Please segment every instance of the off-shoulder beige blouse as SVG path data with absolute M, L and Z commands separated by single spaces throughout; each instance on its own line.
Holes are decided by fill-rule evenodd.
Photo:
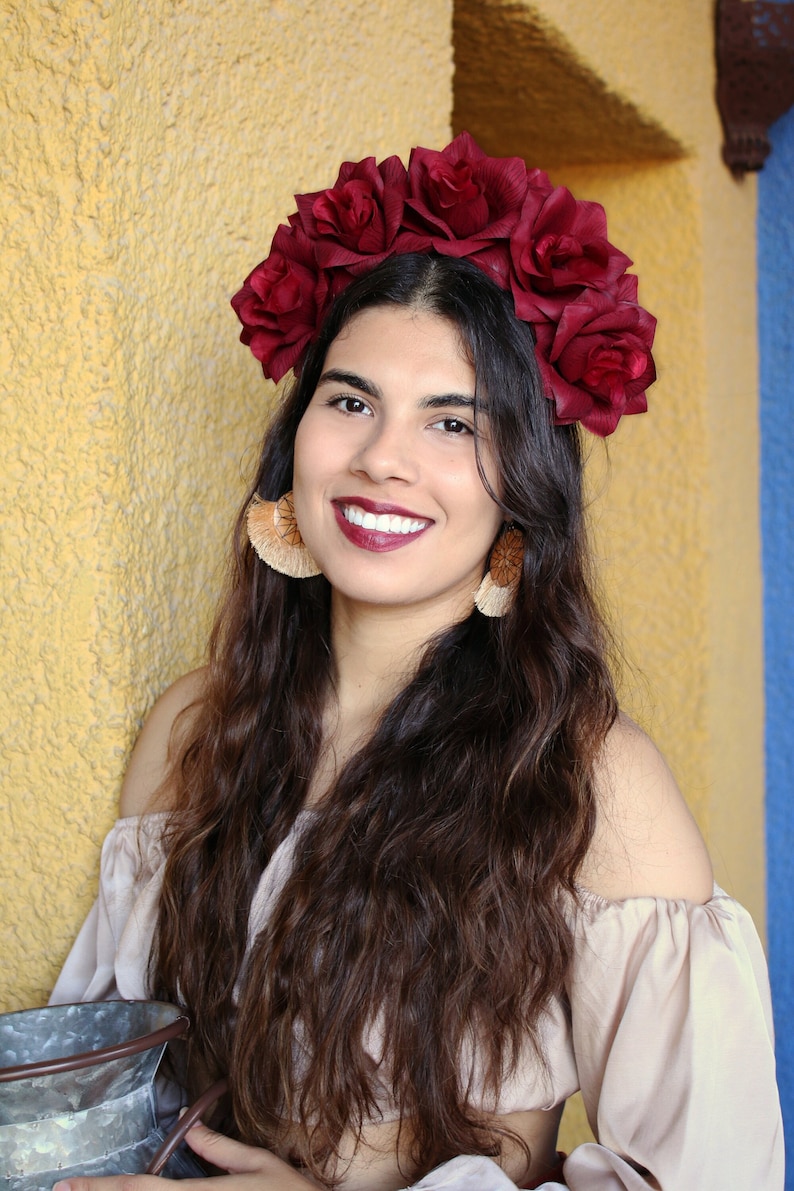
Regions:
M 596 1142 L 577 1147 L 564 1164 L 565 1183 L 573 1191 L 782 1191 L 784 1142 L 775 1079 L 771 1006 L 764 954 L 748 913 L 717 887 L 707 905 L 649 897 L 612 902 L 586 892 L 571 913 L 576 945 L 565 1001 L 551 1005 L 542 1029 L 547 1058 L 545 1071 L 529 1047 L 496 1103 L 482 1106 L 503 1113 L 554 1107 L 580 1088 Z M 109 998 L 145 998 L 147 965 L 164 863 L 160 835 L 164 814 L 118 820 L 103 846 L 99 896 L 75 943 L 51 996 L 53 1004 Z M 503 1191 L 515 1185 L 488 1159 L 461 1156 L 417 1182 L 415 1191 Z M 250 909 L 249 935 L 252 939 L 265 921 L 294 862 L 302 816 L 276 851 L 261 879 Z M 383 1058 L 382 1040 L 375 1027 L 365 1042 L 377 1063 Z M 545 1182 L 546 1191 L 563 1185 Z

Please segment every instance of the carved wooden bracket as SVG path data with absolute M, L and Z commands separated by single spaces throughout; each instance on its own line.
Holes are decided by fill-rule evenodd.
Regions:
M 760 170 L 771 149 L 767 133 L 769 127 L 794 104 L 794 3 L 784 3 L 773 0 L 717 0 L 716 15 L 717 99 L 725 136 L 722 152 L 724 161 L 734 173 L 741 174 L 749 170 Z

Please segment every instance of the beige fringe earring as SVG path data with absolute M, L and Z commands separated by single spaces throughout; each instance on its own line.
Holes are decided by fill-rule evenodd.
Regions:
M 320 570 L 301 538 L 294 511 L 293 495 L 291 490 L 275 502 L 265 501 L 255 494 L 247 510 L 247 526 L 249 538 L 257 555 L 275 571 L 293 578 L 306 578 L 321 574 Z
M 515 525 L 507 525 L 497 538 L 491 553 L 489 568 L 482 581 L 475 595 L 475 606 L 485 615 L 491 617 L 501 617 L 509 611 L 514 602 L 522 571 L 525 534 Z

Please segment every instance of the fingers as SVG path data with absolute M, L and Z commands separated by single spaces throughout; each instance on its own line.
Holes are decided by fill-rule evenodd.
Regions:
M 199 1123 L 189 1130 L 185 1138 L 194 1152 L 218 1168 L 227 1171 L 227 1175 L 205 1179 L 181 1179 L 180 1187 L 201 1191 L 221 1191 L 221 1184 L 225 1182 L 225 1191 L 315 1191 L 317 1185 L 268 1150 L 246 1145 L 214 1132 Z M 93 1178 L 76 1177 L 56 1183 L 52 1191 L 166 1191 L 163 1178 L 146 1175 L 117 1175 Z
M 227 1171 L 226 1182 L 228 1191 L 317 1191 L 317 1184 L 267 1149 L 249 1146 L 214 1132 L 202 1125 L 197 1125 L 186 1134 L 186 1141 L 197 1154 L 219 1168 Z M 210 1191 L 221 1191 L 216 1177 Z M 181 1186 L 194 1180 L 183 1180 Z
M 185 1139 L 194 1152 L 217 1167 L 230 1173 L 256 1173 L 262 1171 L 264 1162 L 271 1156 L 267 1151 L 241 1143 L 211 1130 L 202 1124 L 197 1124 L 188 1131 Z M 147 1191 L 144 1187 L 139 1191 Z

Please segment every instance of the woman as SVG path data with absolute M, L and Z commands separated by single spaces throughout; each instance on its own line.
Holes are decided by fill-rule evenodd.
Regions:
M 652 375 L 652 319 L 638 307 L 628 260 L 607 243 L 601 209 L 579 203 L 515 159 L 490 160 L 464 135 L 440 154 L 416 150 L 407 172 L 394 160 L 346 165 L 332 190 L 298 198 L 298 211 L 235 300 L 248 342 L 271 377 L 301 369 L 266 435 L 260 467 L 237 527 L 234 568 L 211 642 L 209 667 L 177 682 L 155 706 L 136 746 L 122 792 L 121 819 L 105 848 L 100 906 L 82 932 L 53 998 L 155 995 L 185 1003 L 196 1022 L 187 1077 L 192 1090 L 228 1071 L 233 1091 L 218 1133 L 193 1129 L 189 1144 L 239 1186 L 395 1191 L 409 1182 L 422 1187 L 568 1186 L 575 1189 L 782 1187 L 781 1142 L 764 961 L 749 918 L 714 886 L 705 847 L 666 765 L 645 734 L 619 713 L 605 658 L 605 634 L 589 589 L 578 421 L 607 434 L 623 412 L 641 412 Z M 560 1171 L 555 1140 L 563 1103 L 581 1086 L 598 1144 L 578 1148 Z

